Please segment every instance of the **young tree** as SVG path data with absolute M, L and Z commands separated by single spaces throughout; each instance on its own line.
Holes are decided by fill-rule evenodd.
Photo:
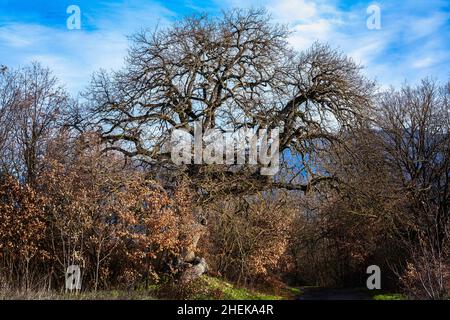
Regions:
M 19 93 L 17 83 L 17 73 L 10 71 L 5 67 L 0 71 L 0 154 L 3 156 L 0 158 L 1 164 L 0 172 L 6 174 L 10 174 L 12 169 L 11 166 L 11 158 L 7 157 L 8 149 L 11 145 L 13 139 L 12 130 L 14 122 L 14 106 L 18 105 Z
M 122 154 L 115 152 L 103 153 L 98 137 L 92 133 L 82 135 L 74 139 L 69 139 L 64 134 L 53 141 L 47 153 L 45 170 L 37 180 L 37 190 L 48 198 L 45 208 L 48 223 L 47 246 L 54 259 L 55 267 L 60 281 L 67 267 L 73 264 L 82 267 L 84 287 L 89 287 L 95 290 L 108 285 L 128 283 L 129 287 L 142 280 L 154 281 L 165 272 L 164 268 L 170 264 L 170 260 L 180 256 L 182 248 L 188 246 L 191 240 L 188 236 L 191 229 L 192 217 L 188 199 L 183 198 L 183 188 L 179 188 L 175 194 L 170 195 L 154 181 L 147 179 L 146 174 L 132 165 L 125 163 Z
M 40 196 L 28 185 L 23 185 L 16 179 L 10 176 L 8 177 L 0 177 L 0 278 L 15 289 L 22 289 L 29 290 L 31 287 L 33 274 L 30 273 L 35 263 L 49 257 L 43 242 L 46 230 L 45 214 L 42 208 L 44 204 L 44 199 Z
M 57 80 L 48 69 L 35 62 L 29 66 L 16 70 L 6 70 L 0 74 L 0 106 L 2 113 L 0 120 L 0 147 L 3 153 L 2 162 L 7 171 L 28 182 L 33 183 L 42 165 L 41 161 L 49 139 L 54 132 L 61 112 L 66 107 L 68 100 L 67 94 L 59 84 Z

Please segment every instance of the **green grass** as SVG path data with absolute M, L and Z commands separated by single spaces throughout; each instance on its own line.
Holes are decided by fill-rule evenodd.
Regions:
M 302 290 L 300 288 L 294 287 L 290 287 L 286 290 L 290 291 L 288 292 L 294 296 L 297 296 L 302 294 Z
M 129 291 L 121 290 L 108 290 L 106 291 L 101 291 L 93 292 L 95 291 L 87 292 L 81 292 L 77 294 L 74 293 L 70 294 L 64 294 L 60 296 L 60 299 L 88 300 L 155 300 L 156 298 L 152 290 L 133 290 Z
M 222 279 L 210 276 L 202 276 L 196 284 L 202 289 L 185 298 L 196 300 L 213 300 L 217 299 L 224 300 L 274 300 L 293 299 L 301 295 L 303 291 L 303 287 L 285 287 L 280 290 L 280 293 L 272 294 L 238 286 Z M 66 299 L 75 300 L 151 300 L 160 298 L 166 299 L 171 297 L 162 297 L 157 294 L 160 289 L 159 285 L 153 285 L 148 287 L 129 291 L 123 290 L 109 290 L 94 292 L 65 293 L 57 292 L 47 292 L 49 291 L 21 293 L 11 292 L 7 293 L 0 291 L 0 299 L 49 300 L 68 300 Z M 375 300 L 407 300 L 407 297 L 398 293 L 388 293 L 378 293 L 371 296 Z
M 131 291 L 117 290 L 102 290 L 97 292 L 93 291 L 87 292 L 67 293 L 51 291 L 21 292 L 4 292 L 0 291 L 0 300 L 152 300 L 156 299 L 154 292 L 147 290 L 135 290 Z
M 202 279 L 209 290 L 209 291 L 219 293 L 221 299 L 232 300 L 280 300 L 285 298 L 281 296 L 268 294 L 256 291 L 241 287 L 236 286 L 224 280 L 218 278 L 207 276 L 203 276 Z M 202 299 L 213 299 L 213 297 L 203 295 L 195 298 Z
M 376 300 L 406 300 L 406 298 L 404 295 L 396 293 L 386 293 L 384 294 L 378 294 L 373 296 L 373 299 Z
M 193 283 L 194 290 L 185 298 L 196 300 L 213 300 L 217 299 L 224 300 L 275 300 L 290 299 L 295 297 L 300 293 L 300 289 L 287 287 L 283 288 L 279 295 L 260 291 L 238 286 L 222 279 L 215 277 L 204 275 Z M 171 296 L 160 296 L 161 289 L 165 290 L 163 285 L 151 285 L 133 290 L 102 290 L 85 292 L 69 293 L 49 291 L 21 293 L 0 291 L 0 299 L 48 300 L 143 300 L 166 299 L 171 299 Z M 175 284 L 176 289 L 179 284 Z M 186 288 L 189 292 L 189 287 Z

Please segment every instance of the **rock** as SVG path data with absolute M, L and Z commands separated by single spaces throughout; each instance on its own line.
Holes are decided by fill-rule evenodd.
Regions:
M 208 266 L 205 259 L 196 257 L 194 261 L 196 264 L 192 266 L 187 268 L 184 272 L 181 278 L 182 283 L 183 282 L 188 282 L 196 279 L 208 271 Z

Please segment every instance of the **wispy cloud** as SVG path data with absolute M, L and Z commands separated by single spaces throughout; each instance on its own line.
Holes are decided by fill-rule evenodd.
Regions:
M 192 12 L 207 11 L 215 15 L 222 9 L 234 7 L 266 7 L 276 21 L 288 24 L 292 31 L 290 38 L 291 45 L 300 50 L 306 49 L 315 41 L 328 42 L 365 66 L 367 77 L 375 78 L 384 86 L 401 84 L 406 80 L 413 83 L 426 76 L 432 76 L 445 82 L 450 76 L 450 4 L 445 0 L 416 1 L 380 1 L 382 28 L 378 30 L 370 30 L 366 28 L 367 8 L 373 2 L 365 1 L 319 0 L 252 0 L 248 1 L 234 0 L 216 1 L 196 0 L 180 0 L 167 2 L 128 0 L 118 0 L 93 2 L 86 0 L 78 0 L 82 13 L 82 30 L 67 30 L 65 26 L 66 8 L 71 1 L 46 2 L 42 0 L 14 2 L 0 0 L 0 63 L 12 66 L 24 65 L 33 60 L 38 60 L 52 68 L 72 93 L 78 92 L 87 84 L 92 73 L 100 68 L 115 69 L 122 65 L 129 43 L 126 37 L 142 28 L 168 24 L 175 19 Z
M 75 94 L 84 88 L 88 82 L 92 73 L 100 68 L 107 69 L 115 69 L 121 66 L 129 45 L 128 36 L 144 27 L 152 28 L 158 24 L 163 25 L 168 23 L 169 18 L 175 16 L 170 10 L 156 3 L 140 4 L 136 1 L 127 1 L 126 4 L 113 3 L 103 6 L 101 15 L 94 17 L 88 11 L 84 12 L 82 7 L 82 30 L 70 30 L 54 25 L 43 25 L 38 23 L 24 23 L 12 20 L 5 24 L 0 24 L 0 63 L 13 66 L 24 65 L 33 61 L 38 61 L 50 67 L 60 79 L 64 81 L 69 91 Z M 84 23 L 90 27 L 83 27 Z M 65 20 L 68 15 L 62 16 Z
M 377 79 L 382 86 L 399 85 L 405 81 L 416 82 L 424 77 L 431 76 L 444 81 L 450 77 L 450 3 L 441 0 L 419 1 L 403 1 L 399 0 L 374 2 L 364 1 L 259 0 L 252 0 L 247 2 L 247 6 L 264 6 L 277 20 L 288 24 L 293 31 L 289 42 L 295 47 L 300 50 L 307 48 L 315 41 L 326 42 L 342 51 L 364 66 L 364 71 L 368 77 Z M 381 10 L 381 30 L 368 30 L 366 23 L 368 16 L 366 9 L 372 4 L 378 5 Z M 231 7 L 241 6 L 238 1 L 228 0 L 224 6 Z

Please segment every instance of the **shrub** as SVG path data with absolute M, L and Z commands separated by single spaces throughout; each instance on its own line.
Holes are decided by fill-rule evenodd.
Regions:
M 250 199 L 230 200 L 222 202 L 212 206 L 211 210 L 209 239 L 208 258 L 212 268 L 229 280 L 233 280 L 241 284 L 253 284 L 258 280 L 269 280 L 282 270 L 288 244 L 290 223 L 293 217 L 293 211 L 288 204 L 286 198 L 281 195 L 277 196 L 266 196 L 260 195 Z

